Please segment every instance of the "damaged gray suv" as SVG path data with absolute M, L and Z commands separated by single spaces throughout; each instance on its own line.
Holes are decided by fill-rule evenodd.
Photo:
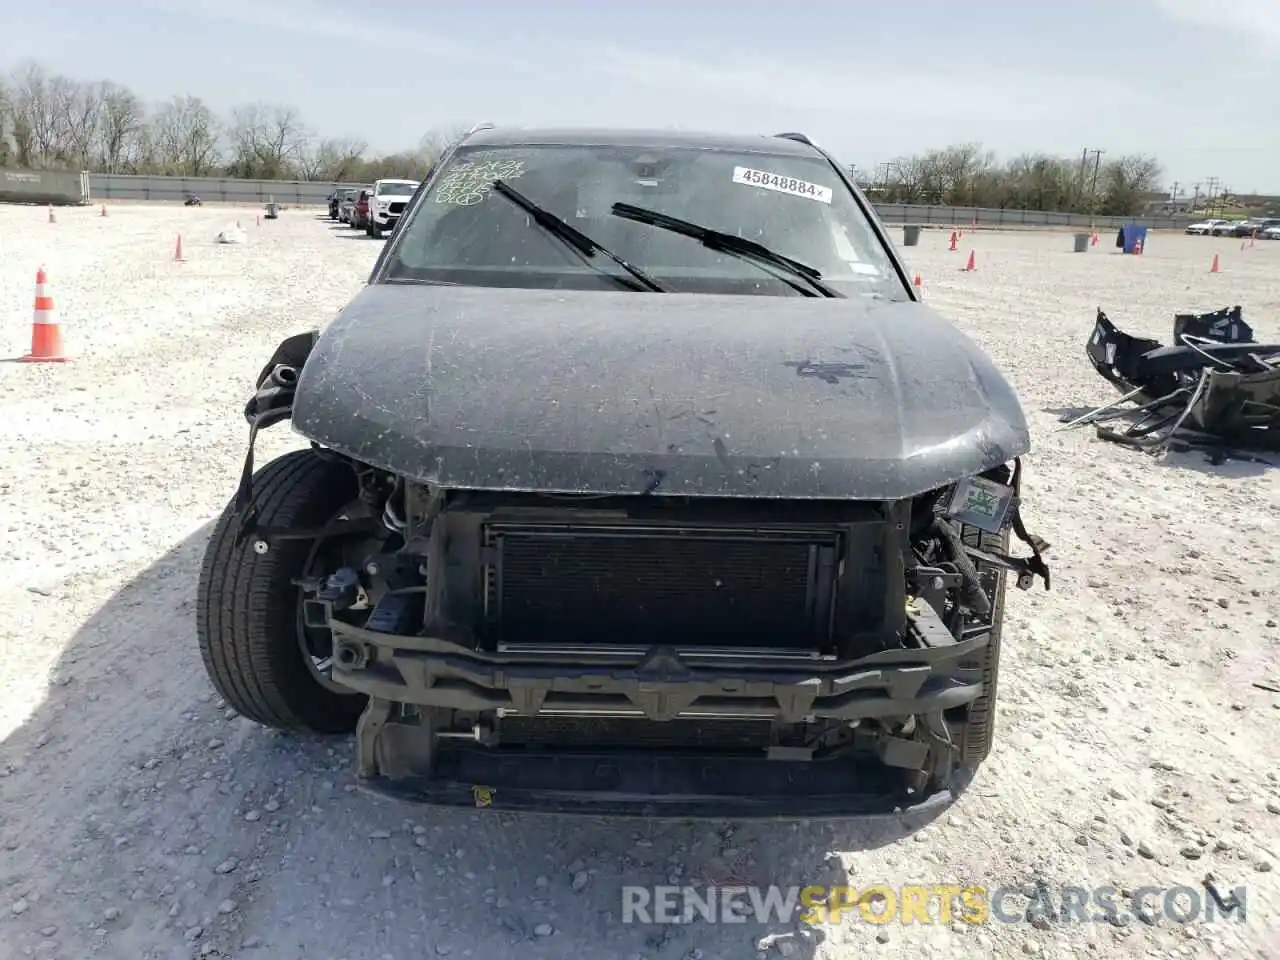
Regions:
M 356 734 L 359 782 L 406 801 L 506 809 L 681 817 L 855 817 L 942 803 L 959 792 L 992 745 L 1005 584 L 1049 586 L 1044 543 L 1022 525 L 1019 458 L 1029 450 L 1028 424 L 1007 380 L 970 340 L 918 299 L 881 221 L 838 163 L 802 135 L 733 137 L 645 131 L 478 129 L 451 147 L 413 197 L 364 288 L 327 327 L 286 339 L 263 369 L 245 412 L 251 437 L 240 488 L 215 527 L 199 576 L 199 644 L 214 687 L 242 715 L 275 729 Z M 256 432 L 286 419 L 311 445 L 254 470 Z

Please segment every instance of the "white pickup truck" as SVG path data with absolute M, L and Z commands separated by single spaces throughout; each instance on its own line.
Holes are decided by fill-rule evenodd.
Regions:
M 380 239 L 384 232 L 392 230 L 419 185 L 418 181 L 391 179 L 376 180 L 369 201 L 369 216 L 366 231 L 369 236 Z

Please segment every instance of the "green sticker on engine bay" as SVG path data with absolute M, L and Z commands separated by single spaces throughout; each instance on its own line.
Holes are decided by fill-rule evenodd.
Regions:
M 981 477 L 974 477 L 958 482 L 946 513 L 950 518 L 993 534 L 1000 532 L 1003 528 L 1014 498 L 1014 492 L 1011 488 Z

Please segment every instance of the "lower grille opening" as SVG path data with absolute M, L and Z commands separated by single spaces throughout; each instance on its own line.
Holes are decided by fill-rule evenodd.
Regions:
M 658 723 L 641 718 L 540 715 L 536 717 L 506 716 L 500 722 L 502 743 L 534 747 L 585 748 L 608 746 L 626 746 L 639 749 L 654 748 L 707 749 L 752 751 L 766 749 L 772 743 L 772 724 L 768 721 L 746 720 L 726 720 L 711 722 L 693 719 L 679 719 Z
M 658 643 L 690 647 L 825 649 L 828 642 L 840 540 L 838 532 L 776 532 L 658 528 L 591 528 L 492 524 L 485 531 L 490 560 L 486 572 L 486 637 L 507 644 L 649 646 Z

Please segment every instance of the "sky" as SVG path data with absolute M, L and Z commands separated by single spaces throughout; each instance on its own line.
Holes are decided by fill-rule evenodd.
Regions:
M 318 135 L 357 135 L 378 153 L 413 146 L 427 130 L 473 124 L 647 126 L 759 133 L 798 130 L 861 169 L 928 148 L 977 140 L 1004 159 L 1028 151 L 1078 157 L 1084 148 L 1155 155 L 1181 194 L 1212 177 L 1235 192 L 1280 192 L 1280 0 L 914 0 L 908 3 L 753 0 L 648 0 L 642 3 L 488 0 L 371 5 L 345 0 L 44 0 L 0 5 L 6 71 L 28 57 L 80 80 L 112 79 L 153 102 L 178 94 L 198 95 L 220 112 L 251 101 L 295 104 Z

